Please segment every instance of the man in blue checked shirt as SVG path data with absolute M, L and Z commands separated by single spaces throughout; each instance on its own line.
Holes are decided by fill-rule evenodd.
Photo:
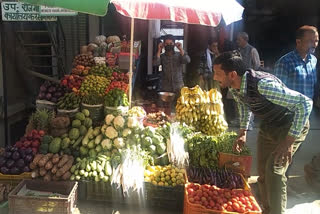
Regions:
M 307 96 L 312 99 L 314 98 L 314 93 L 317 83 L 317 74 L 316 70 L 317 58 L 313 54 L 318 44 L 319 40 L 318 32 L 316 27 L 306 25 L 299 28 L 296 32 L 296 49 L 290 52 L 283 56 L 276 62 L 274 70 L 275 74 L 287 87 L 291 89 L 299 92 Z
M 271 74 L 259 71 L 247 70 L 239 52 L 233 51 L 231 52 L 226 52 L 217 57 L 214 62 L 214 80 L 218 81 L 223 89 L 228 86 L 238 104 L 240 116 L 240 128 L 238 136 L 234 144 L 234 150 L 240 152 L 246 141 L 246 136 L 249 123 L 249 118 L 252 113 L 261 120 L 260 128 L 257 141 L 257 149 L 258 171 L 259 177 L 258 182 L 264 213 L 275 214 L 285 214 L 287 200 L 286 183 L 287 179 L 285 174 L 294 154 L 307 135 L 309 128 L 308 118 L 312 109 L 312 100 L 300 93 L 287 88 L 278 78 Z

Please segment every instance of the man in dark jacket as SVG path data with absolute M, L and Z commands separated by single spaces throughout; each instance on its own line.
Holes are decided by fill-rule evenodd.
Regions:
M 229 87 L 235 99 L 238 104 L 240 117 L 240 128 L 238 137 L 234 144 L 234 150 L 240 152 L 246 141 L 246 135 L 251 114 L 261 119 L 260 130 L 258 135 L 257 146 L 258 173 L 259 177 L 258 182 L 264 210 L 264 213 L 277 214 L 285 214 L 287 200 L 286 183 L 287 179 L 285 174 L 295 152 L 307 135 L 309 128 L 308 118 L 312 109 L 312 100 L 301 94 L 288 88 L 276 77 L 268 73 L 252 70 L 248 70 L 238 51 L 222 53 L 214 62 L 214 79 L 219 82 L 222 88 Z

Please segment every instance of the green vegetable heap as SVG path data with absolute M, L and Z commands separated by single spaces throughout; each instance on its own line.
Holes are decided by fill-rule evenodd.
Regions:
M 108 92 L 108 93 L 105 97 L 105 106 L 113 107 L 122 106 L 128 106 L 129 104 L 127 96 L 123 90 L 119 89 L 116 88 Z
M 81 97 L 74 93 L 66 93 L 63 97 L 59 98 L 57 105 L 58 110 L 59 109 L 68 110 L 72 110 L 78 108 L 81 101 Z
M 101 65 L 96 65 L 92 67 L 91 68 L 89 72 L 90 75 L 100 76 L 108 78 L 111 77 L 113 70 L 112 68 L 107 66 L 104 64 L 99 64 Z

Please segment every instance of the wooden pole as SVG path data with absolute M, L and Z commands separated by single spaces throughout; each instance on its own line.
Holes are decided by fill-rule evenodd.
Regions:
M 132 80 L 133 72 L 132 74 L 133 70 L 133 52 L 134 36 L 134 18 L 131 18 L 131 27 L 130 44 L 130 60 L 129 67 L 130 65 L 129 70 L 129 107 L 131 107 L 132 97 Z

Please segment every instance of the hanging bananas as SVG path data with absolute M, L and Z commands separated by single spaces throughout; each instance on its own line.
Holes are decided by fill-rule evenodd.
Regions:
M 218 89 L 212 89 L 209 91 L 204 91 L 198 85 L 192 88 L 184 87 L 181 90 L 181 95 L 177 101 L 176 110 L 176 117 L 180 122 L 184 122 L 189 125 L 193 125 L 197 129 L 202 132 L 209 135 L 218 135 L 222 133 L 227 129 L 228 125 L 224 118 L 224 113 L 223 108 L 222 97 L 221 93 L 216 90 Z

